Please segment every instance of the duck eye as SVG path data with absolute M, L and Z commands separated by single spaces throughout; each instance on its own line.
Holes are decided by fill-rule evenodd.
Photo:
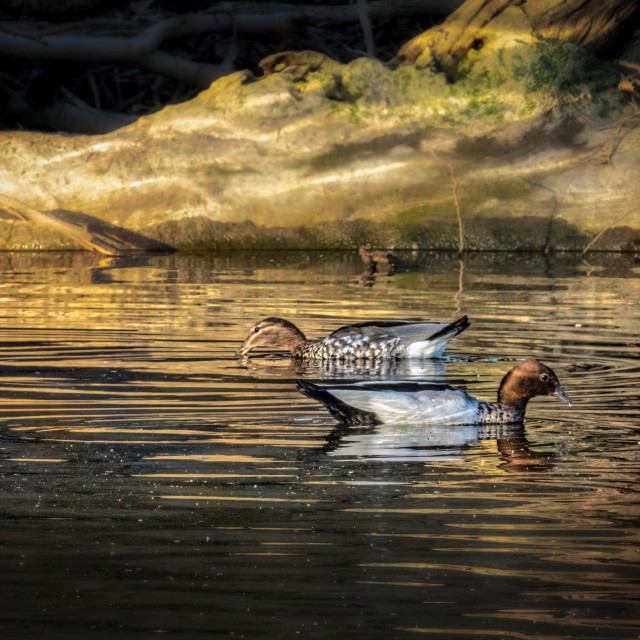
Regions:
M 256 326 L 254 330 L 256 333 L 260 331 L 260 327 L 258 326 Z
M 541 374 L 541 378 L 543 381 L 547 381 L 549 378 L 549 377 L 546 373 L 542 373 L 544 374 Z

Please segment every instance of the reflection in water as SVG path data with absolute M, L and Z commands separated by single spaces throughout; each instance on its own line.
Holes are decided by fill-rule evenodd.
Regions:
M 442 359 L 412 360 L 390 360 L 373 362 L 359 361 L 348 363 L 335 360 L 319 361 L 304 361 L 291 358 L 287 356 L 268 356 L 262 357 L 254 355 L 250 357 L 245 356 L 238 359 L 238 366 L 245 369 L 253 375 L 267 378 L 286 373 L 292 377 L 302 377 L 352 380 L 373 379 L 383 380 L 394 379 L 440 380 L 446 378 L 446 360 Z
M 538 452 L 530 448 L 523 424 L 495 425 L 459 425 L 453 426 L 404 423 L 400 425 L 387 424 L 373 427 L 353 427 L 337 424 L 327 437 L 327 444 L 317 451 L 336 457 L 397 462 L 401 461 L 428 462 L 442 460 L 463 460 L 467 446 L 485 440 L 495 443 L 502 460 L 498 467 L 506 471 L 549 470 L 556 452 Z
M 17 638 L 109 636 L 116 630 L 130 638 L 164 632 L 176 637 L 347 637 L 403 638 L 415 633 L 437 638 L 636 638 L 639 633 L 638 532 L 640 270 L 632 256 L 590 255 L 588 267 L 577 256 L 475 255 L 413 254 L 416 270 L 377 278 L 371 288 L 358 285 L 362 264 L 358 255 L 284 254 L 149 257 L 101 260 L 87 254 L 0 254 L 0 469 L 2 589 L 1 628 Z M 295 378 L 318 380 L 398 379 L 446 382 L 484 400 L 495 400 L 495 382 L 519 360 L 533 355 L 548 363 L 572 392 L 573 409 L 542 398 L 524 428 L 340 429 L 322 408 L 296 391 Z M 419 363 L 400 362 L 374 369 L 299 363 L 282 356 L 238 360 L 234 352 L 254 318 L 281 315 L 297 320 L 313 335 L 325 335 L 355 319 L 453 319 L 467 313 L 473 325 L 451 344 L 446 359 Z

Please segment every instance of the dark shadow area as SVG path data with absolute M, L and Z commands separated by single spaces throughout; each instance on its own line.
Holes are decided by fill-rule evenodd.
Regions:
M 238 70 L 247 69 L 261 77 L 260 59 L 286 50 L 313 50 L 344 63 L 367 54 L 390 61 L 402 43 L 436 23 L 460 4 L 462 0 L 440 0 L 433 2 L 374 0 L 367 3 L 365 16 L 355 3 L 343 1 L 291 0 L 282 3 L 155 0 L 147 2 L 114 0 L 49 3 L 32 0 L 13 0 L 0 8 L 0 128 L 102 134 L 131 123 L 140 116 L 192 98 L 218 78 Z

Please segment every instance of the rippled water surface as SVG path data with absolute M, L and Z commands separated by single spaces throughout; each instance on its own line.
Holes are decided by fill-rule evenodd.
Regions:
M 469 256 L 462 264 L 453 255 L 419 255 L 417 272 L 365 276 L 357 255 L 288 253 L 222 256 L 160 256 L 119 262 L 84 254 L 0 254 L 0 590 L 0 627 L 8 638 L 176 637 L 313 638 L 409 638 L 623 639 L 640 637 L 639 505 L 640 439 L 640 269 L 631 257 Z M 536 356 L 554 369 L 575 403 L 571 408 L 551 398 L 533 399 L 525 429 L 517 431 L 394 429 L 338 430 L 329 413 L 295 389 L 295 380 L 399 379 L 443 381 L 493 401 L 500 379 L 518 358 Z M 237 360 L 235 351 L 253 322 L 273 314 L 292 319 L 312 338 L 352 321 L 382 318 L 449 320 L 468 314 L 472 326 L 451 343 L 443 360 L 376 371 L 299 367 L 280 355 Z

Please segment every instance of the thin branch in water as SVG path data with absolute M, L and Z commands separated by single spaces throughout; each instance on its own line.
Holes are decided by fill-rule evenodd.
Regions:
M 462 315 L 462 310 L 461 299 L 464 292 L 464 271 L 465 267 L 463 258 L 464 257 L 460 256 L 459 261 L 459 267 L 458 290 L 454 297 L 456 305 L 456 317 Z

